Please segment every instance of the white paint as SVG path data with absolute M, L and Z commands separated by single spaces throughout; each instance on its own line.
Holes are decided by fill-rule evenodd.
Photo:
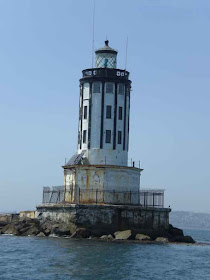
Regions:
M 81 153 L 82 150 L 87 150 L 86 156 L 90 164 L 106 164 L 122 166 L 127 166 L 128 154 L 128 139 L 129 135 L 128 132 L 129 110 L 129 96 L 126 97 L 127 101 L 126 110 L 125 145 L 125 150 L 123 150 L 124 132 L 125 96 L 125 92 L 122 94 L 117 93 L 117 103 L 116 126 L 116 147 L 117 148 L 113 149 L 114 132 L 114 117 L 115 97 L 115 93 L 106 93 L 106 83 L 105 85 L 104 102 L 103 135 L 103 147 L 104 148 L 100 149 L 101 134 L 101 113 L 102 91 L 102 84 L 101 84 L 99 92 L 92 93 L 91 106 L 91 114 L 90 147 L 88 150 L 89 116 L 89 109 L 90 87 L 89 83 L 85 83 L 83 93 L 83 104 L 82 127 L 82 132 L 81 130 L 81 126 L 79 125 L 80 136 L 82 140 L 81 150 L 78 144 L 78 153 Z M 106 130 L 111 130 L 111 143 L 106 143 Z M 106 119 L 106 112 L 107 106 L 111 106 L 111 119 Z M 118 131 L 122 132 L 121 144 L 118 144 Z M 122 107 L 122 120 L 119 120 L 119 107 Z M 84 119 L 84 107 L 87 106 L 87 119 Z M 83 143 L 83 131 L 86 130 L 86 143 Z

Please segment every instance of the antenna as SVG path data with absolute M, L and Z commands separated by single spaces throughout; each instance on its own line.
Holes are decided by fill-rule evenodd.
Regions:
M 92 36 L 93 34 L 92 41 L 92 69 L 93 67 L 94 53 L 94 40 L 95 26 L 95 0 L 93 0 L 93 19 L 92 34 L 93 32 Z
M 128 43 L 128 37 L 127 35 L 126 43 L 126 47 L 125 60 L 125 71 L 127 67 L 127 57 Z

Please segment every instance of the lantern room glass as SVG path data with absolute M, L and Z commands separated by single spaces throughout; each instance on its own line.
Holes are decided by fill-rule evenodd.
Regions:
M 96 68 L 117 68 L 117 55 L 115 54 L 109 53 L 105 53 L 101 52 L 103 53 L 97 53 L 96 56 Z

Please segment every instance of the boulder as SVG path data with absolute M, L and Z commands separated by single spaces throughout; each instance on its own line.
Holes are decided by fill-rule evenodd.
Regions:
M 112 240 L 115 238 L 110 234 L 108 235 L 103 235 L 99 238 L 101 239 L 106 240 Z
M 53 224 L 53 223 L 49 221 L 45 221 L 44 223 L 40 224 L 40 227 L 41 231 L 46 235 L 44 236 L 49 236 L 52 230 Z
M 85 228 L 77 228 L 75 232 L 69 237 L 72 238 L 89 238 L 91 235 L 90 231 L 89 231 Z
M 136 234 L 135 239 L 137 240 L 144 241 L 148 241 L 152 239 L 147 235 L 141 234 L 140 234 Z
M 58 223 L 60 224 L 54 224 L 52 227 L 51 233 L 59 236 L 70 235 L 70 230 L 68 225 L 63 223 Z
M 195 240 L 190 236 L 176 236 L 175 238 L 174 236 L 173 242 L 189 243 L 190 243 L 194 244 L 195 242 Z
M 39 233 L 35 236 L 40 237 L 45 237 L 45 234 L 42 232 Z
M 2 228 L 1 232 L 4 234 L 8 234 L 19 235 L 19 232 L 17 226 L 16 228 L 13 224 L 9 224 L 7 225 L 3 228 Z
M 123 231 L 118 231 L 114 233 L 115 239 L 118 240 L 126 240 L 130 238 L 132 234 L 131 235 L 131 230 L 127 230 Z
M 169 242 L 168 238 L 164 237 L 157 237 L 155 240 L 156 242 L 167 243 Z
M 22 233 L 23 236 L 35 236 L 40 233 L 40 232 L 39 228 L 35 225 L 33 225 L 29 227 L 28 226 L 27 230 Z
M 174 225 L 169 224 L 168 235 L 169 233 L 169 235 L 174 237 L 175 236 L 184 236 L 183 231 L 184 230 L 174 227 L 172 226 Z
M 40 231 L 40 226 L 38 221 L 33 219 L 34 220 L 30 219 L 32 220 L 27 219 L 27 220 L 20 221 L 15 223 L 15 225 L 18 229 L 20 235 L 26 236 L 31 235 L 37 235 Z

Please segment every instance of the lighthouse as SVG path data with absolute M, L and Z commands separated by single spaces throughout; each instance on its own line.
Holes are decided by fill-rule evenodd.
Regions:
M 78 139 L 75 152 L 63 167 L 64 175 L 64 182 L 62 186 L 44 187 L 43 192 L 43 204 L 37 206 L 36 217 L 44 221 L 49 220 L 68 225 L 73 231 L 77 228 L 87 229 L 90 235 L 99 236 L 129 229 L 134 233 L 148 234 L 148 231 L 156 236 L 164 236 L 159 234 L 169 229 L 169 213 L 172 209 L 164 208 L 164 189 L 140 189 L 140 176 L 143 169 L 132 163 L 128 165 L 129 133 L 130 115 L 131 81 L 127 70 L 117 68 L 117 51 L 109 46 L 109 42 L 107 39 L 104 46 L 95 51 L 95 67 L 84 69 L 79 82 L 80 92 L 79 90 Z
M 129 132 L 130 114 L 130 103 L 131 81 L 129 78 L 129 72 L 124 69 L 117 69 L 117 51 L 109 46 L 109 42 L 107 39 L 104 46 L 95 51 L 95 67 L 86 69 L 82 71 L 82 77 L 80 81 L 79 110 L 78 135 L 77 151 L 63 167 L 64 171 L 64 182 L 65 202 L 74 202 L 79 197 L 80 202 L 91 202 L 96 192 L 99 200 L 103 198 L 103 203 L 116 202 L 116 193 L 118 193 L 118 198 L 121 199 L 119 193 L 128 192 L 138 192 L 140 185 L 140 174 L 142 170 L 133 166 L 128 166 Z

